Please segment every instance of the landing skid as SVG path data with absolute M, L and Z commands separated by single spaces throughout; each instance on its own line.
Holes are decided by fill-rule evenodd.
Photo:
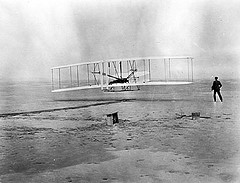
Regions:
M 102 90 L 105 92 L 118 92 L 133 91 L 139 91 L 140 90 L 140 86 L 122 86 L 120 87 L 108 87 L 108 89 L 106 88 Z

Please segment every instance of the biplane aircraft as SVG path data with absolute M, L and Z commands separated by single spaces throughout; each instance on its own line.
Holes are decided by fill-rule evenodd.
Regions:
M 140 96 L 135 92 L 139 92 L 143 94 L 147 92 L 151 92 L 151 88 L 158 86 L 162 86 L 190 84 L 193 82 L 193 58 L 189 56 L 184 56 L 180 57 L 150 57 L 138 58 L 116 59 L 96 61 L 60 66 L 51 68 L 52 76 L 52 93 L 64 96 L 59 98 L 68 100 L 77 98 L 80 99 L 107 99 L 112 98 L 116 99 L 133 97 Z M 110 97 L 109 93 L 116 93 Z

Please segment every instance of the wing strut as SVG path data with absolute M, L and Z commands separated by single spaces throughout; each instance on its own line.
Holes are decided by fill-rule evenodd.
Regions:
M 149 63 L 148 62 L 149 66 L 149 81 L 151 81 L 151 70 L 150 59 L 148 59 Z

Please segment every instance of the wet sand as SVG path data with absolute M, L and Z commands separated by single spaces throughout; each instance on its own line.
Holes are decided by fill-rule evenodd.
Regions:
M 231 101 L 224 103 L 182 101 L 128 101 L 103 105 L 97 105 L 85 108 L 66 109 L 57 111 L 21 114 L 14 116 L 6 116 L 1 118 L 0 154 L 0 182 L 145 182 L 192 182 L 217 182 L 240 182 L 240 147 L 239 142 L 240 138 L 239 127 L 239 106 Z M 106 126 L 106 114 L 110 113 L 118 110 L 119 123 L 112 126 Z M 202 117 L 194 120 L 190 117 L 192 112 L 200 112 Z

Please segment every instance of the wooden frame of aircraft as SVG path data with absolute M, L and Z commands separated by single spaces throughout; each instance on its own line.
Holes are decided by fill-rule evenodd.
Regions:
M 193 82 L 193 58 L 189 56 L 183 56 L 179 57 L 150 57 L 138 58 L 116 59 L 96 61 L 62 66 L 55 67 L 51 68 L 52 76 L 52 92 L 60 92 L 78 90 L 83 90 L 97 88 L 101 89 L 104 92 L 135 91 L 140 90 L 142 85 L 170 85 L 189 84 Z

